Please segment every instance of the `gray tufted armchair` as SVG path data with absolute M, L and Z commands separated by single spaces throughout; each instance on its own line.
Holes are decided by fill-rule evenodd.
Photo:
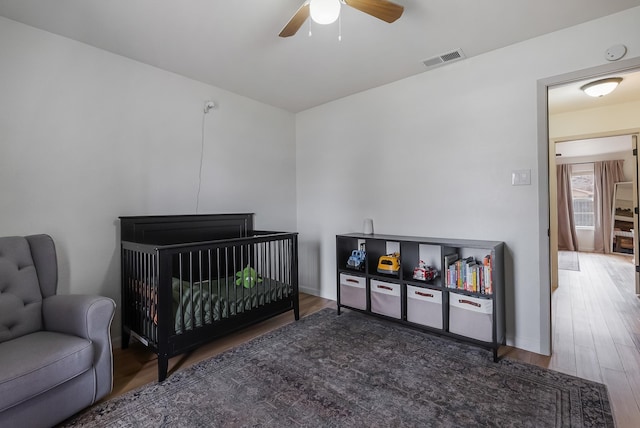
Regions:
M 107 395 L 111 391 L 113 370 L 110 328 L 115 309 L 113 300 L 103 297 L 79 295 L 56 295 L 58 278 L 55 247 L 52 238 L 46 235 L 35 235 L 24 237 L 0 237 L 0 427 L 50 427 L 62 421 Z

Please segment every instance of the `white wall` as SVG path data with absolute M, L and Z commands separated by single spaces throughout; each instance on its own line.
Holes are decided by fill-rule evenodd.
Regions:
M 120 300 L 119 228 L 117 218 L 122 215 L 195 214 L 200 160 L 204 101 L 211 99 L 219 105 L 205 117 L 204 159 L 199 213 L 254 212 L 257 228 L 291 231 L 296 230 L 295 189 L 295 118 L 292 114 L 219 89 L 8 20 L 0 19 L 0 236 L 47 233 L 53 236 L 59 253 L 60 293 L 98 293 Z M 117 337 L 120 331 L 118 313 L 112 332 Z
M 362 218 L 373 217 L 376 233 L 498 240 L 506 242 L 507 318 L 508 342 L 518 347 L 535 352 L 547 352 L 549 342 L 548 320 L 541 319 L 541 310 L 550 279 L 541 276 L 540 238 L 545 231 L 540 230 L 538 177 L 537 80 L 603 64 L 605 48 L 623 42 L 628 48 L 628 57 L 640 56 L 640 7 L 625 12 L 448 65 L 428 72 L 308 110 L 297 115 L 297 177 L 298 229 L 301 234 L 300 258 L 302 284 L 325 297 L 335 298 L 335 234 L 361 230 Z M 531 169 L 532 186 L 511 186 L 511 170 Z
M 618 132 L 624 130 L 637 130 L 640 125 L 640 101 L 636 102 L 623 103 L 611 106 L 556 114 L 549 117 L 549 135 L 551 139 L 559 140 L 571 137 L 612 132 Z

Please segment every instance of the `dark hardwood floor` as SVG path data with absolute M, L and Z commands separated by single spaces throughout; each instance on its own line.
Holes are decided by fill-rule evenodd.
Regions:
M 608 388 L 618 428 L 640 427 L 640 301 L 634 293 L 634 280 L 633 263 L 630 257 L 579 253 L 580 271 L 559 270 L 559 286 L 552 296 L 553 355 L 548 357 L 511 347 L 501 348 L 500 355 L 606 384 Z M 127 350 L 114 349 L 114 390 L 106 399 L 114 397 L 148 383 L 157 381 L 157 357 L 135 341 Z M 201 347 L 190 353 L 172 358 L 169 364 L 169 374 L 225 351 L 258 336 L 292 322 L 294 316 L 289 312 Z M 335 302 L 310 295 L 300 294 L 301 318 L 326 307 L 335 308 Z

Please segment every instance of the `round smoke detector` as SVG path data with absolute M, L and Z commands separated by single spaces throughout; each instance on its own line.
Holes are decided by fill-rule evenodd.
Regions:
M 609 61 L 616 61 L 622 58 L 626 55 L 627 50 L 626 46 L 622 44 L 612 46 L 605 51 L 605 59 Z

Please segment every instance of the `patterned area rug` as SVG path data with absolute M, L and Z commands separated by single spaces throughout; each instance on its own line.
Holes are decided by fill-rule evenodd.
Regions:
M 326 309 L 173 375 L 162 383 L 155 383 L 93 407 L 65 424 L 70 427 L 328 427 L 424 426 L 437 427 L 498 426 L 503 427 L 614 427 L 606 386 L 600 384 L 506 359 L 494 364 L 489 351 L 437 337 L 369 316 L 347 311 L 338 317 L 334 310 Z
M 558 251 L 558 269 L 576 271 L 580 271 L 579 260 L 578 252 L 574 251 Z

